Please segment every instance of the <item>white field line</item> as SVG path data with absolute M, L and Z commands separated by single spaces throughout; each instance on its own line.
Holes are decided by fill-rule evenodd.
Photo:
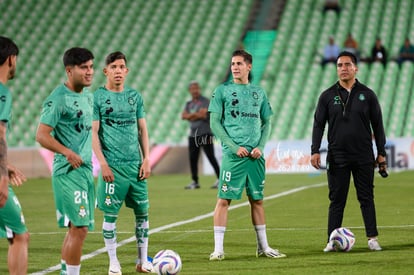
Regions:
M 215 212 L 212 212 L 202 215 L 189 219 L 173 223 L 159 227 L 149 230 L 149 234 L 157 233 L 175 227 L 202 220 L 213 216 Z M 285 196 L 302 191 L 307 189 L 320 187 L 326 185 L 326 183 L 318 183 L 320 184 L 309 185 L 296 188 L 279 193 L 265 197 L 264 200 L 269 200 Z M 106 248 L 104 247 L 82 256 L 81 261 L 89 259 L 106 252 Z M 60 270 L 60 264 L 49 267 L 41 271 L 35 272 L 30 275 L 42 275 L 50 273 L 56 271 Z M 118 242 L 118 247 L 122 246 L 131 242 L 135 242 L 135 235 L 129 238 L 122 241 Z M 248 201 L 242 203 L 230 206 L 229 209 L 230 210 L 250 205 Z

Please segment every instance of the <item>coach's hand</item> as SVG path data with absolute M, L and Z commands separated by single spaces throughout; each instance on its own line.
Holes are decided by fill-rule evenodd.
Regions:
M 321 162 L 320 155 L 319 153 L 316 153 L 311 156 L 311 164 L 314 168 L 319 169 L 320 169 Z

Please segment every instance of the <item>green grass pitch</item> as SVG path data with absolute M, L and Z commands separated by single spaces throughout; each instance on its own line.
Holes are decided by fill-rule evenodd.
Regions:
M 150 211 L 150 228 L 149 255 L 152 256 L 161 249 L 173 249 L 181 255 L 183 266 L 181 274 L 310 274 L 414 274 L 414 171 L 391 173 L 387 179 L 375 176 L 375 196 L 377 211 L 377 219 L 380 233 L 379 240 L 384 251 L 374 252 L 368 250 L 361 216 L 354 188 L 350 189 L 343 225 L 350 228 L 356 236 L 356 243 L 352 251 L 345 253 L 322 253 L 325 244 L 328 202 L 326 180 L 326 174 L 294 174 L 268 175 L 266 180 L 265 201 L 267 232 L 269 244 L 287 254 L 288 258 L 280 259 L 255 258 L 256 243 L 250 216 L 250 210 L 245 197 L 240 201 L 233 201 L 232 206 L 237 206 L 229 211 L 229 217 L 224 246 L 227 259 L 221 262 L 209 262 L 208 258 L 214 247 L 212 214 L 216 199 L 216 191 L 209 188 L 214 181 L 214 177 L 206 176 L 201 177 L 202 188 L 197 190 L 183 190 L 190 179 L 188 175 L 154 175 L 149 179 Z M 29 273 L 48 274 L 59 274 L 59 271 L 41 272 L 59 264 L 61 244 L 66 230 L 57 227 L 50 179 L 37 179 L 26 182 L 22 187 L 14 189 L 22 205 L 27 225 L 31 234 L 29 253 Z M 87 257 L 82 262 L 81 274 L 107 274 L 108 266 L 108 257 L 104 251 L 101 231 L 102 214 L 98 209 L 95 214 L 96 229 L 88 234 L 82 253 Z M 124 275 L 135 274 L 134 265 L 136 250 L 133 239 L 134 219 L 132 211 L 124 207 L 121 212 L 118 222 L 118 241 L 124 243 L 118 249 L 118 254 Z M 7 274 L 7 241 L 3 239 L 0 243 L 0 274 Z

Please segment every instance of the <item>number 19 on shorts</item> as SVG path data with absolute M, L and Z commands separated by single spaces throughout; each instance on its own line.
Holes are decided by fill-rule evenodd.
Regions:
M 230 182 L 231 180 L 231 172 L 229 171 L 223 170 L 222 173 L 222 177 L 221 175 L 222 180 L 226 182 Z

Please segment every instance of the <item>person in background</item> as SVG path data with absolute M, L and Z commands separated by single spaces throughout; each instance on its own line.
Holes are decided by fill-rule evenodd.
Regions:
M 191 95 L 192 99 L 187 102 L 181 116 L 183 120 L 188 120 L 190 124 L 190 133 L 188 138 L 189 158 L 192 178 L 192 182 L 185 187 L 185 189 L 196 189 L 200 188 L 198 173 L 198 162 L 201 148 L 203 148 L 204 152 L 213 168 L 218 179 L 219 176 L 220 168 L 215 156 L 214 149 L 214 137 L 210 128 L 210 118 L 207 111 L 210 101 L 205 97 L 201 95 L 201 89 L 199 83 L 196 81 L 191 81 L 188 87 L 189 92 Z M 218 180 L 210 187 L 213 188 L 217 188 Z
M 12 165 L 8 163 L 7 154 L 8 149 L 7 144 L 7 132 L 10 126 L 12 109 L 12 97 L 10 91 L 5 85 L 9 80 L 14 79 L 17 63 L 17 57 L 19 53 L 18 46 L 9 37 L 0 36 L 0 238 L 7 238 L 9 243 L 7 262 L 9 273 L 11 275 L 19 275 L 27 273 L 28 263 L 28 257 L 29 235 L 28 230 L 25 224 L 21 206 L 16 195 L 10 185 L 19 186 L 27 179 L 22 172 Z
M 414 45 L 411 44 L 409 38 L 407 37 L 404 42 L 403 46 L 400 48 L 398 62 L 400 65 L 404 62 L 407 61 L 414 62 Z
M 336 44 L 333 36 L 329 36 L 329 40 L 328 44 L 324 47 L 322 63 L 321 63 L 323 66 L 328 63 L 334 63 L 340 51 L 340 49 L 338 45 Z
M 357 42 L 351 33 L 348 33 L 348 35 L 345 41 L 344 42 L 344 49 L 342 50 L 347 51 L 353 53 L 357 58 L 358 61 L 360 58 L 360 56 L 358 48 L 358 44 Z
M 366 235 L 368 239 L 369 250 L 378 251 L 382 249 L 377 239 L 378 234 L 374 198 L 374 170 L 375 164 L 380 165 L 380 171 L 386 171 L 385 136 L 381 109 L 377 97 L 373 91 L 356 79 L 357 67 L 357 60 L 354 54 L 345 51 L 340 53 L 337 59 L 337 73 L 339 80 L 320 95 L 314 116 L 311 151 L 311 165 L 317 169 L 321 169 L 320 147 L 326 124 L 328 122 L 328 142 L 327 173 L 330 203 L 328 217 L 328 242 L 323 251 L 328 252 L 335 251 L 333 243 L 329 242 L 329 236 L 334 229 L 341 227 L 350 184 L 350 176 L 352 175 L 365 226 Z M 374 135 L 377 152 L 377 158 L 374 157 L 372 138 Z
M 82 248 L 88 232 L 94 229 L 95 189 L 92 168 L 92 129 L 93 95 L 85 88 L 91 85 L 94 73 L 93 62 L 94 57 L 91 51 L 85 48 L 73 47 L 64 52 L 63 61 L 67 77 L 65 83 L 58 85 L 43 103 L 42 111 L 36 135 L 36 139 L 40 145 L 54 153 L 54 158 L 52 176 L 52 181 L 58 225 L 63 228 L 69 228 L 64 239 L 61 252 L 61 275 L 80 275 Z
M 270 133 L 270 118 L 273 113 L 265 92 L 262 88 L 250 83 L 250 75 L 253 59 L 249 53 L 243 50 L 237 50 L 232 53 L 231 64 L 231 69 L 233 80 L 220 85 L 214 90 L 208 110 L 211 116 L 210 124 L 214 134 L 221 141 L 223 149 L 223 156 L 219 180 L 218 197 L 214 213 L 214 250 L 210 255 L 210 261 L 222 261 L 225 257 L 223 244 L 227 223 L 228 210 L 232 200 L 240 200 L 245 189 L 250 204 L 251 218 L 255 230 L 257 243 L 256 257 L 282 258 L 287 256 L 269 246 L 266 232 L 265 213 L 263 205 L 263 201 L 265 182 L 265 160 L 263 154 L 264 148 Z
M 382 43 L 381 38 L 377 37 L 374 45 L 371 51 L 371 62 L 380 62 L 385 66 L 386 66 L 387 60 L 387 52 L 385 48 Z
M 93 149 L 100 164 L 101 170 L 98 180 L 97 191 L 97 207 L 104 212 L 104 219 L 102 228 L 105 245 L 109 258 L 109 275 L 122 275 L 121 268 L 117 255 L 117 247 L 116 224 L 119 212 L 124 202 L 128 208 L 132 208 L 135 216 L 135 232 L 137 251 L 137 260 L 135 268 L 138 273 L 149 273 L 153 270 L 153 266 L 148 260 L 148 235 L 149 228 L 148 211 L 149 205 L 147 179 L 150 175 L 151 171 L 149 159 L 149 138 L 146 123 L 143 98 L 139 92 L 125 85 L 125 81 L 128 71 L 126 56 L 121 52 L 117 51 L 107 55 L 103 72 L 106 77 L 106 84 L 94 92 L 93 143 Z

